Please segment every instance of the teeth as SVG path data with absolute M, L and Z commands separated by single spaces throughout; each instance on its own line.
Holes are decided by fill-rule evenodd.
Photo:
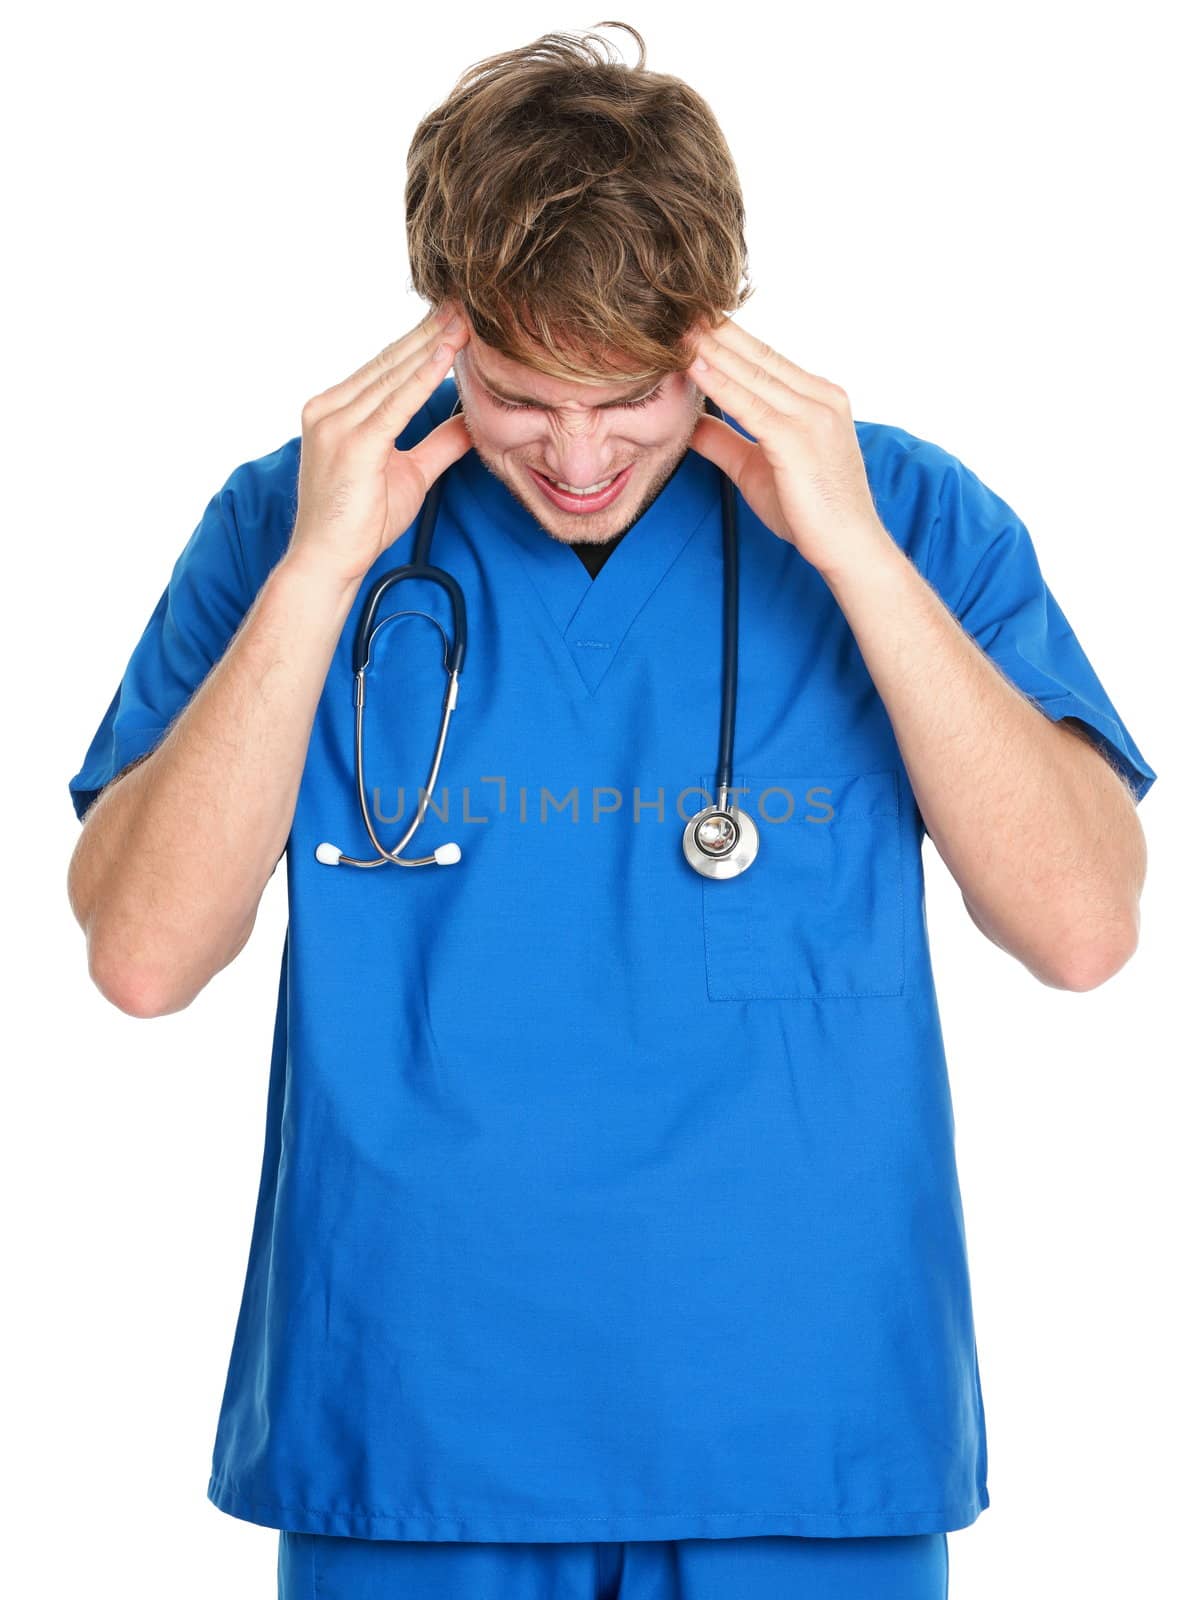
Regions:
M 558 480 L 548 480 L 564 491 L 578 495 L 584 495 L 598 492 L 612 483 L 618 474 L 614 474 L 609 478 L 581 489 Z

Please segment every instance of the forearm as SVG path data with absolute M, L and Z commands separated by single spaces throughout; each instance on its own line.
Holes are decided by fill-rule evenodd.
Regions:
M 1144 840 L 1125 784 L 1086 742 L 1050 720 L 1002 675 L 883 528 L 845 570 L 826 579 L 853 632 L 889 716 L 924 823 L 983 931 L 1044 981 L 1063 987 L 1089 987 L 1120 965 L 1136 943 L 1137 901 L 1145 871 Z
M 287 842 L 316 708 L 333 652 L 357 590 L 288 555 L 274 568 L 227 649 L 150 757 L 105 789 L 89 811 L 69 869 L 68 889 L 73 910 L 87 936 L 89 972 L 106 997 L 134 1015 L 157 1015 L 181 1009 L 240 951 L 252 929 L 261 895 Z

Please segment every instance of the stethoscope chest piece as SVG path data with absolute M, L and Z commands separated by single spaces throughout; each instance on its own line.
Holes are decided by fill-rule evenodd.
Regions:
M 713 879 L 727 879 L 743 873 L 755 861 L 759 846 L 759 831 L 750 815 L 735 806 L 714 804 L 703 809 L 688 821 L 683 837 L 683 851 L 688 864 L 701 875 Z

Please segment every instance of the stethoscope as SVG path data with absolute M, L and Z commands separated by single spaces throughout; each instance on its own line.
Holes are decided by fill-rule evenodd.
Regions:
M 423 857 L 406 858 L 401 855 L 423 819 L 436 785 L 451 715 L 456 705 L 467 640 L 466 607 L 461 587 L 449 573 L 429 563 L 429 553 L 445 475 L 441 473 L 424 501 L 411 562 L 386 571 L 372 585 L 356 629 L 352 654 L 354 686 L 356 783 L 361 814 L 369 839 L 378 853 L 375 859 L 351 858 L 330 842 L 317 845 L 316 858 L 324 864 L 371 868 L 386 864 L 404 867 L 455 864 L 462 858 L 458 844 L 449 841 Z M 364 775 L 363 728 L 367 675 L 373 641 L 383 625 L 399 616 L 428 613 L 398 612 L 375 621 L 384 595 L 406 579 L 426 579 L 440 586 L 447 594 L 452 612 L 452 641 L 434 618 L 443 640 L 443 664 L 447 679 L 436 746 L 415 816 L 393 848 L 386 848 L 378 837 L 371 818 Z M 687 863 L 707 879 L 726 879 L 744 872 L 758 855 L 759 835 L 753 819 L 732 800 L 734 724 L 738 665 L 738 534 L 735 490 L 730 479 L 721 472 L 723 576 L 723 641 L 722 686 L 715 802 L 694 814 L 687 822 L 681 842 Z M 707 395 L 705 409 L 725 422 L 724 414 Z M 461 395 L 449 416 L 460 413 Z

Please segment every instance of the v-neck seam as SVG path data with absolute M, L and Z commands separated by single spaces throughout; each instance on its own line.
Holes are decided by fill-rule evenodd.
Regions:
M 711 507 L 702 509 L 692 528 L 683 538 L 676 552 L 653 585 L 628 617 L 618 637 L 609 639 L 570 639 L 580 612 L 594 592 L 588 587 L 562 633 L 562 642 L 569 651 L 590 698 L 594 698 L 607 677 L 608 672 L 637 621 L 682 557 L 710 513 Z M 592 687 L 584 676 L 579 660 L 572 651 L 572 645 L 576 648 L 602 648 L 609 651 L 608 665 Z
M 591 577 L 575 551 L 543 529 L 502 482 L 495 486 L 514 502 L 496 517 L 469 478 L 461 484 L 477 515 L 493 518 L 516 555 L 557 643 L 556 649 L 569 656 L 588 699 L 594 699 L 639 618 L 719 503 L 715 496 L 704 496 L 696 511 L 698 484 L 688 488 L 679 511 L 695 516 L 691 528 L 677 538 L 677 547 L 653 583 L 640 597 L 628 586 L 635 583 L 638 568 L 633 567 L 627 577 L 621 563 L 645 559 L 633 542 L 641 535 L 661 536 L 671 528 L 671 508 L 648 529 L 640 522 L 631 526 L 597 574 Z M 583 585 L 566 583 L 567 566 L 556 566 L 559 557 L 565 557 Z M 559 548 L 530 548 L 527 537 L 532 532 Z M 703 471 L 704 463 L 692 463 L 693 468 Z M 528 518 L 528 525 L 515 519 Z M 644 516 L 653 513 L 653 503 Z

